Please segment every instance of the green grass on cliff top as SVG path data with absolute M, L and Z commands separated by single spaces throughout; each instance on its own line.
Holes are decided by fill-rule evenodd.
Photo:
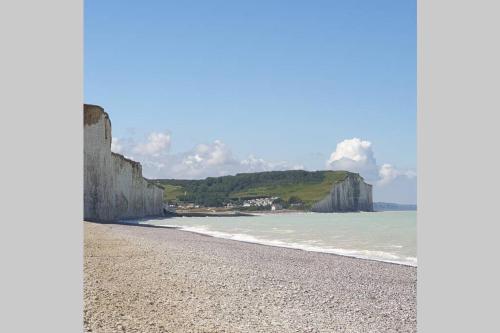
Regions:
M 164 198 L 170 201 L 176 201 L 178 197 L 179 197 L 185 194 L 185 192 L 186 192 L 182 186 L 171 185 L 169 184 L 162 184 L 165 188 L 164 194 Z
M 330 191 L 333 184 L 341 181 L 345 179 L 348 173 L 343 171 L 326 171 L 324 179 L 320 182 L 314 183 L 297 183 L 256 187 L 247 189 L 243 191 L 232 193 L 230 197 L 235 199 L 243 197 L 275 196 L 279 197 L 286 200 L 293 196 L 299 198 L 308 206 L 323 199 Z

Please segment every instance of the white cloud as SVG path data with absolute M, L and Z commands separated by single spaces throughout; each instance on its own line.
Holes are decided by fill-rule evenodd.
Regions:
M 252 172 L 267 171 L 280 170 L 291 169 L 297 166 L 290 166 L 286 161 L 282 161 L 276 162 L 267 161 L 261 158 L 257 158 L 253 155 L 249 155 L 248 157 L 240 162 L 243 172 Z M 299 166 L 299 168 L 303 168 L 303 166 Z
M 238 159 L 227 145 L 219 140 L 217 140 L 210 144 L 198 144 L 192 151 L 174 156 L 169 156 L 169 163 L 165 163 L 166 167 L 163 171 L 163 175 L 171 175 L 167 177 L 184 178 L 204 178 L 210 176 L 218 176 L 235 174 L 237 173 L 282 170 L 290 169 L 294 167 L 283 161 L 270 161 L 251 155 L 244 159 Z M 303 168 L 302 165 L 297 167 Z
M 215 140 L 213 144 L 209 145 L 203 144 L 198 145 L 195 149 L 195 156 L 198 163 L 205 163 L 209 166 L 217 166 L 227 164 L 232 164 L 234 161 L 231 150 L 220 140 Z
M 366 140 L 362 140 L 358 138 L 353 138 L 344 140 L 337 144 L 335 151 L 331 153 L 330 157 L 326 162 L 327 168 L 335 170 L 345 170 L 358 173 L 365 178 L 366 181 L 375 185 L 374 193 L 380 193 L 380 199 L 375 196 L 375 200 L 381 200 L 386 197 L 393 198 L 392 201 L 397 202 L 402 198 L 413 201 L 406 202 L 416 202 L 416 172 L 413 170 L 405 170 L 399 169 L 390 164 L 386 163 L 379 166 L 376 161 L 372 143 Z
M 381 185 L 387 184 L 394 180 L 394 179 L 400 175 L 400 172 L 391 165 L 389 164 L 384 164 L 380 167 L 379 172 L 380 179 L 379 179 L 378 183 Z
M 221 175 L 231 171 L 238 162 L 233 156 L 231 151 L 221 140 L 216 140 L 210 144 L 199 144 L 191 151 L 180 155 L 171 159 L 170 167 L 169 170 L 165 170 L 166 173 L 170 172 L 178 177 L 185 178 L 194 178 Z
M 378 169 L 372 148 L 372 144 L 370 141 L 362 140 L 358 138 L 353 138 L 351 139 L 347 139 L 337 144 L 336 149 L 330 156 L 326 163 L 328 168 L 334 170 L 347 170 L 353 172 L 359 173 L 368 180 L 373 180 L 377 178 L 378 174 Z
M 401 170 L 397 169 L 390 164 L 384 164 L 380 167 L 379 172 L 379 176 L 378 185 L 385 185 L 390 183 L 399 177 L 405 177 L 409 179 L 412 179 L 416 177 L 416 172 L 413 170 Z
M 220 140 L 216 140 L 211 143 L 202 143 L 197 145 L 192 149 L 186 152 L 175 154 L 169 154 L 171 138 L 168 133 L 159 133 L 154 132 L 149 135 L 146 143 L 137 143 L 131 138 L 124 140 L 113 137 L 113 149 L 122 154 L 125 154 L 142 163 L 144 175 L 149 178 L 172 178 L 193 179 L 234 174 L 238 173 L 293 169 L 304 169 L 304 165 L 291 165 L 284 161 L 270 161 L 251 155 L 243 159 L 237 158 L 226 144 Z
M 111 147 L 111 151 L 116 153 L 120 153 L 122 152 L 124 147 L 123 146 L 120 139 L 114 137 L 112 138 Z
M 147 143 L 140 143 L 135 146 L 132 150 L 135 154 L 154 156 L 154 157 L 159 156 L 160 153 L 164 153 L 169 148 L 171 139 L 170 134 L 166 133 L 160 133 L 152 132 L 148 137 Z
M 399 175 L 389 182 L 382 185 L 378 183 L 374 184 L 373 191 L 373 200 L 381 202 L 390 202 L 406 204 L 415 204 L 417 201 L 417 180 L 415 176 L 411 177 L 403 175 Z
M 337 144 L 336 149 L 331 155 L 327 163 L 334 163 L 343 159 L 348 159 L 356 162 L 369 163 L 374 163 L 375 161 L 374 156 L 373 158 L 372 144 L 371 142 L 357 138 L 353 138 L 351 139 L 347 139 Z

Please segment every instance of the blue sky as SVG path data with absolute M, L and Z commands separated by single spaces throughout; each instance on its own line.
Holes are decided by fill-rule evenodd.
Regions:
M 384 164 L 390 164 L 395 185 L 381 185 L 386 191 L 379 198 L 396 202 L 416 202 L 416 183 L 413 174 L 416 170 L 416 1 L 141 1 L 131 2 L 86 0 L 85 4 L 84 87 L 85 102 L 103 106 L 111 117 L 116 150 L 143 163 L 145 176 L 194 178 L 244 171 L 242 163 L 251 170 L 297 168 L 313 170 L 331 168 L 338 163 L 330 158 L 336 150 L 338 159 L 355 159 L 342 165 L 362 172 L 371 169 L 372 183 L 380 180 L 373 170 L 381 171 Z M 336 145 L 350 139 L 343 144 L 343 156 Z

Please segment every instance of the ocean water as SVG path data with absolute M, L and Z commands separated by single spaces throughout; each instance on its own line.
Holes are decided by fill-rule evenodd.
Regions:
M 265 214 L 248 217 L 179 217 L 160 220 L 146 220 L 139 223 L 178 227 L 183 230 L 234 240 L 276 246 L 294 248 L 309 251 L 323 252 L 374 260 L 417 266 L 416 229 L 416 211 L 390 211 L 384 212 L 338 213 L 323 214 L 319 213 L 299 213 Z

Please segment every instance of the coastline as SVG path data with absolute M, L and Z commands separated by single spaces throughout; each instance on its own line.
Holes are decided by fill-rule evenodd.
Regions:
M 362 331 L 381 332 L 391 331 L 416 332 L 416 267 L 315 252 L 229 240 L 165 227 L 125 224 L 100 224 L 84 221 L 85 236 L 84 301 L 85 308 L 84 315 L 86 331 L 169 332 L 192 332 L 201 330 L 205 332 L 358 332 Z
M 338 249 L 337 251 L 318 247 L 307 246 L 300 244 L 295 244 L 258 239 L 250 235 L 243 235 L 248 237 L 246 238 L 235 238 L 234 235 L 216 231 L 201 230 L 197 228 L 180 226 L 181 225 L 171 225 L 167 224 L 157 225 L 145 223 L 140 223 L 138 224 L 145 227 L 164 228 L 170 228 L 185 232 L 188 232 L 200 235 L 233 241 L 259 245 L 264 246 L 268 246 L 280 248 L 298 250 L 308 252 L 324 253 L 325 254 L 345 257 L 363 260 L 367 260 L 411 267 L 417 268 L 417 264 L 409 261 L 404 262 L 386 259 L 378 259 L 365 255 L 355 254 L 356 251 L 352 250 L 353 251 Z M 134 223 L 127 223 L 130 225 L 134 225 Z

